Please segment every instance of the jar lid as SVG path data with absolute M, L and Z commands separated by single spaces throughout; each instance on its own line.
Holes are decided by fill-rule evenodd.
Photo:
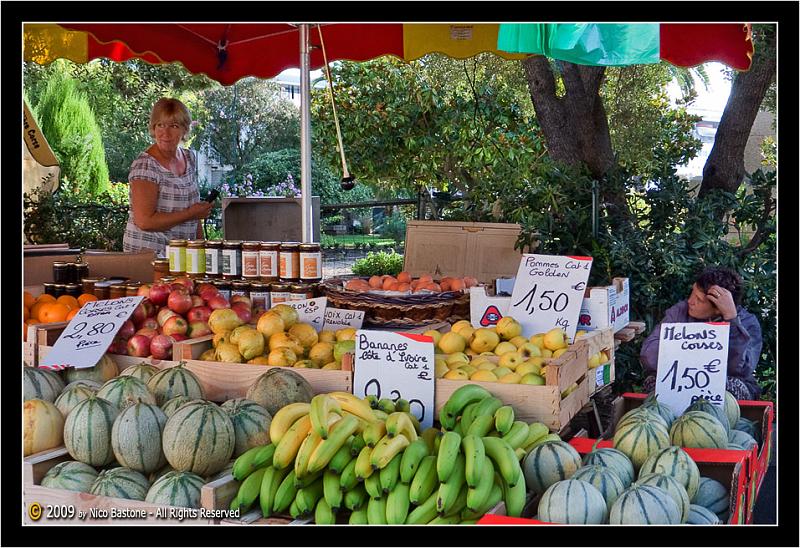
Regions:
M 81 285 L 76 283 L 71 283 L 73 284 L 65 284 L 65 287 L 68 289 L 78 289 L 82 287 Z
M 138 289 L 142 284 L 141 282 L 133 282 L 126 285 L 127 288 L 136 288 Z
M 123 289 L 127 288 L 127 284 L 123 283 L 113 283 L 113 284 L 109 286 L 113 289 Z
M 261 245 L 259 241 L 244 241 L 242 245 L 247 247 L 250 248 L 254 247 L 257 248 Z
M 56 288 L 61 288 L 66 289 L 67 285 L 68 284 L 53 284 L 53 287 Z
M 203 239 L 199 239 L 195 240 L 188 240 L 188 245 L 191 246 L 200 246 L 205 245 L 205 240 Z
M 271 284 L 266 282 L 252 282 L 250 283 L 251 289 L 267 289 L 271 287 Z
M 289 290 L 290 286 L 287 284 L 278 284 L 274 283 L 272 284 L 271 285 L 271 290 L 274 291 L 280 292 L 281 291 L 285 291 Z
M 107 279 L 104 277 L 97 277 L 95 278 L 83 278 L 82 282 L 95 283 L 104 281 Z
M 221 245 L 227 246 L 231 245 L 236 246 L 238 246 L 242 244 L 242 240 L 223 240 Z
M 301 244 L 301 242 L 282 242 L 281 245 L 283 247 L 299 247 Z
M 318 243 L 304 243 L 299 246 L 300 250 L 310 250 L 315 251 L 320 250 L 320 244 Z
M 56 284 L 53 282 L 45 282 L 41 285 L 43 285 L 43 287 L 54 287 Z
M 229 286 L 231 282 L 227 280 L 221 279 L 215 279 L 211 281 L 214 285 L 218 285 Z
M 62 267 L 67 267 L 70 263 L 63 261 L 55 261 L 52 263 L 53 267 L 64 268 Z
M 206 246 L 219 246 L 223 245 L 223 240 L 206 240 Z
M 261 240 L 260 245 L 265 246 L 280 246 L 281 244 L 281 242 L 274 241 L 262 241 Z
M 179 246 L 186 245 L 188 240 L 184 239 L 172 239 L 174 240 L 169 240 L 169 245 L 172 246 Z
M 295 291 L 302 291 L 304 292 L 311 289 L 310 285 L 304 284 L 294 284 L 290 285 L 290 290 L 294 292 Z
M 156 264 L 161 265 L 168 265 L 169 263 L 169 259 L 167 258 L 158 258 L 151 262 L 151 263 L 154 267 Z
M 251 285 L 249 281 L 239 280 L 233 280 L 231 283 L 233 288 L 234 287 L 248 287 Z

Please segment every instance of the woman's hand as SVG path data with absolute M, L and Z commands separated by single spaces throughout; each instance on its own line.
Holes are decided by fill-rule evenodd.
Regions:
M 190 216 L 189 219 L 195 219 L 200 220 L 205 218 L 209 215 L 212 208 L 214 204 L 202 201 L 193 204 L 187 208 L 187 211 Z
M 708 299 L 719 311 L 725 321 L 730 321 L 737 317 L 737 313 L 736 306 L 730 291 L 717 285 L 713 285 L 708 290 L 706 294 Z

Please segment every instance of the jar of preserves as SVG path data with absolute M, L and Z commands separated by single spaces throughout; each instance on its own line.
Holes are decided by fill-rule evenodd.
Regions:
M 256 317 L 258 313 L 268 310 L 271 306 L 270 292 L 271 286 L 270 284 L 262 282 L 251 282 L 250 287 L 250 296 L 253 312 L 253 317 Z
M 322 280 L 322 254 L 320 245 L 317 243 L 304 243 L 299 246 L 300 268 L 300 278 L 301 282 L 318 282 Z
M 66 294 L 66 285 L 68 284 L 60 284 L 56 283 L 53 287 L 53 296 L 57 298 L 61 296 Z
M 69 266 L 70 263 L 65 262 L 61 261 L 57 261 L 52 263 L 53 282 L 57 284 L 61 284 L 72 283 L 71 274 L 71 270 Z
M 104 281 L 95 283 L 94 288 L 94 295 L 100 300 L 105 300 L 110 298 L 110 286 L 112 285 L 112 281 L 105 280 Z
M 290 287 L 288 284 L 276 283 L 271 284 L 270 299 L 270 307 L 273 307 L 278 304 L 288 302 L 291 298 Z
M 111 299 L 115 299 L 125 297 L 127 293 L 127 284 L 114 284 L 109 287 L 110 292 L 108 297 Z
M 186 255 L 186 274 L 191 278 L 203 277 L 205 274 L 206 263 L 205 248 L 205 240 L 190 240 L 187 242 Z
M 101 282 L 106 280 L 102 277 L 94 278 L 87 278 L 82 279 L 82 285 L 83 293 L 94 294 L 94 288 L 96 283 Z
M 235 295 L 241 295 L 249 298 L 250 292 L 250 282 L 245 280 L 235 280 L 231 282 L 231 298 Z
M 169 265 L 169 271 L 172 276 L 182 276 L 186 274 L 186 253 L 188 241 L 184 239 L 175 239 L 169 241 L 168 251 Z
M 162 277 L 168 276 L 170 271 L 169 258 L 158 258 L 151 262 L 154 270 L 153 281 L 158 283 Z
M 260 276 L 259 270 L 260 254 L 260 242 L 255 241 L 255 242 L 250 241 L 242 243 L 242 250 L 241 254 L 242 260 L 242 277 L 247 279 L 258 280 Z
M 223 240 L 207 240 L 205 243 L 205 275 L 209 278 L 220 278 L 222 275 L 222 256 Z
M 73 284 L 79 282 L 78 273 L 78 263 L 72 262 L 67 262 L 67 280 L 66 284 Z
M 82 280 L 89 277 L 89 263 L 76 263 L 76 278 L 75 283 L 81 283 Z
M 82 291 L 82 285 L 77 283 L 72 284 L 65 284 L 65 294 L 77 298 L 81 295 Z
M 50 295 L 55 297 L 55 286 L 56 284 L 52 282 L 46 282 L 42 284 L 43 288 L 44 294 Z
M 230 301 L 231 295 L 232 286 L 230 281 L 222 279 L 214 279 L 213 284 L 218 290 L 220 294 Z
M 133 282 L 135 283 L 129 283 L 126 287 L 126 296 L 137 296 L 138 294 L 139 288 L 140 288 L 142 284 L 138 282 Z
M 259 275 L 262 282 L 270 283 L 279 281 L 279 266 L 280 242 L 261 242 L 260 246 L 259 261 Z
M 241 277 L 241 262 L 242 242 L 238 240 L 224 240 L 222 247 L 222 277 L 227 280 L 233 280 Z
M 287 282 L 300 282 L 300 242 L 285 242 L 280 245 L 279 266 L 279 275 L 281 280 Z
M 306 284 L 292 284 L 289 289 L 291 301 L 300 301 L 314 298 L 313 290 L 310 285 Z
M 164 283 L 168 285 L 172 284 L 176 279 L 176 277 L 172 276 L 163 276 L 165 277 L 161 277 L 158 281 L 161 283 Z

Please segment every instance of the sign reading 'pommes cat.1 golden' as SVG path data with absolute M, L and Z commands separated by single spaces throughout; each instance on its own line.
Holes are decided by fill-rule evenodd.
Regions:
M 581 307 L 589 276 L 593 259 L 590 257 L 525 254 L 520 262 L 509 308 L 507 314 L 516 319 L 523 327 L 523 334 L 530 335 L 546 332 L 554 328 L 559 328 L 565 331 L 570 340 L 574 339 Z

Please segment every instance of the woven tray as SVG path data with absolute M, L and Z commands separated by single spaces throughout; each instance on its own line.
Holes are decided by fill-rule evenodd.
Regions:
M 345 290 L 344 285 L 348 279 L 336 278 L 324 281 L 320 286 L 328 300 L 329 306 L 365 312 L 364 324 L 388 328 L 413 328 L 438 323 L 443 321 L 452 322 L 469 318 L 469 294 L 460 291 L 442 292 L 438 293 L 428 292 L 412 294 L 385 291 L 368 293 Z

